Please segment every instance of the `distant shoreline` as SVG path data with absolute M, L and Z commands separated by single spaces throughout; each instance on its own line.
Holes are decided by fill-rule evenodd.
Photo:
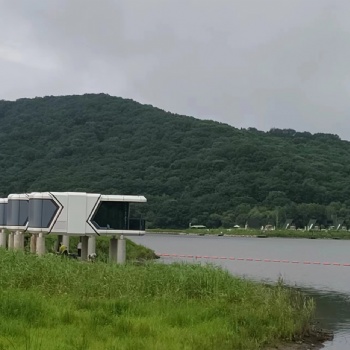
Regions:
M 196 236 L 213 236 L 236 237 L 268 238 L 295 238 L 318 239 L 324 239 L 345 240 L 350 239 L 350 232 L 346 231 L 315 231 L 293 230 L 272 230 L 268 231 L 237 229 L 187 229 L 183 230 L 179 229 L 148 229 L 145 233 L 177 235 Z

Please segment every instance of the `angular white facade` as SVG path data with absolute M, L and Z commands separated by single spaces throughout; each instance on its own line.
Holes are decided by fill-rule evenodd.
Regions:
M 145 228 L 140 224 L 139 226 L 131 225 L 131 221 L 129 215 L 129 203 L 146 203 L 146 197 L 140 196 L 106 195 L 85 193 L 67 192 L 44 192 L 29 194 L 29 215 L 27 231 L 34 233 L 40 233 L 49 234 L 49 233 L 81 236 L 86 235 L 93 236 L 104 235 L 108 236 L 123 235 L 141 235 L 145 234 Z

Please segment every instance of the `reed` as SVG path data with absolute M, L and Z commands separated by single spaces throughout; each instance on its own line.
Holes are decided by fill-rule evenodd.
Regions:
M 313 302 L 297 292 L 285 288 L 280 282 L 275 286 L 269 286 L 234 277 L 223 269 L 210 265 L 202 266 L 198 264 L 163 264 L 151 262 L 137 266 L 133 264 L 119 265 L 101 263 L 86 263 L 50 255 L 39 257 L 25 253 L 0 250 L 0 350 L 11 349 L 22 350 L 67 350 L 72 349 L 97 350 L 128 349 L 132 350 L 163 349 L 175 350 L 180 349 L 234 349 L 255 350 L 290 339 L 306 331 L 314 308 Z

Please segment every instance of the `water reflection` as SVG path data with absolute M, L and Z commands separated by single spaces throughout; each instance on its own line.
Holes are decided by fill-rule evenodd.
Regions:
M 238 237 L 188 236 L 177 236 L 150 234 L 143 237 L 132 238 L 135 242 L 149 247 L 160 253 L 200 256 L 207 256 L 263 259 L 259 262 L 245 260 L 180 258 L 187 261 L 199 263 L 205 263 L 210 262 L 224 267 L 236 275 L 259 281 L 274 282 L 281 277 L 289 285 L 302 290 L 315 299 L 317 307 L 316 318 L 321 328 L 330 329 L 336 333 L 333 341 L 325 343 L 324 350 L 350 350 L 350 267 L 333 265 L 334 261 L 343 264 L 350 263 L 350 241 L 330 240 L 287 239 L 270 238 L 266 239 Z M 330 262 L 332 265 L 314 264 L 303 264 L 306 262 Z M 165 258 L 164 262 L 179 261 L 179 258 Z M 289 263 L 274 263 L 273 260 L 285 260 Z M 263 262 L 264 259 L 271 259 L 271 262 Z M 300 263 L 290 263 L 297 260 Z
M 325 343 L 325 349 L 340 350 L 345 350 L 350 349 L 350 337 L 349 333 L 350 329 L 350 295 L 334 292 L 319 291 L 311 289 L 303 289 L 304 292 L 315 299 L 317 307 L 315 317 L 319 327 L 333 330 L 335 333 L 334 341 Z

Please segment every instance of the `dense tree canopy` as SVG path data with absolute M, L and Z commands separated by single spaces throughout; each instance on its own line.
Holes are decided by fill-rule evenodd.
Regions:
M 17 193 L 37 191 L 81 191 L 116 194 L 143 194 L 149 199 L 143 210 L 150 227 L 185 227 L 190 223 L 230 227 L 236 224 L 244 225 L 250 218 L 262 223 L 281 224 L 288 218 L 293 218 L 298 226 L 305 226 L 310 218 L 318 219 L 323 226 L 341 217 L 350 225 L 350 143 L 330 134 L 314 134 L 292 130 L 271 129 L 268 133 L 251 128 L 240 130 L 225 124 L 172 114 L 148 105 L 142 105 L 134 101 L 101 94 L 97 95 L 90 94 L 81 96 L 49 97 L 0 102 L 0 196 L 6 197 L 9 193 Z

